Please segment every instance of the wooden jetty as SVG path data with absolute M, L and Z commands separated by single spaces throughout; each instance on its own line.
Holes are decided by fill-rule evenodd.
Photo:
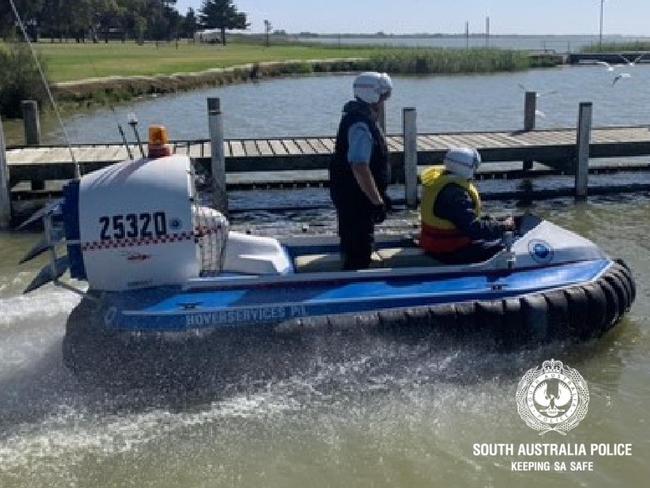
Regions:
M 500 162 L 533 160 L 570 171 L 576 155 L 576 128 L 523 131 L 460 132 L 417 134 L 417 161 L 420 166 L 441 162 L 447 149 L 454 147 L 473 147 L 479 150 L 484 162 Z M 326 169 L 334 147 L 334 137 L 306 137 L 300 138 L 256 139 L 234 139 L 223 141 L 227 173 L 268 172 L 288 171 L 286 175 L 276 176 L 289 182 L 299 182 L 300 175 L 295 172 Z M 73 177 L 73 167 L 70 152 L 66 146 L 50 146 L 26 147 L 8 148 L 7 155 L 12 184 L 22 181 L 41 181 L 69 179 Z M 591 129 L 590 158 L 627 157 L 650 155 L 650 129 L 646 127 L 608 127 Z M 129 158 L 123 144 L 98 144 L 73 145 L 73 152 L 84 174 Z M 210 139 L 172 141 L 173 153 L 188 155 L 200 164 L 207 167 L 211 158 Z M 404 140 L 402 135 L 389 135 L 387 139 L 393 165 L 400 166 L 404 157 Z M 139 155 L 137 146 L 130 146 L 134 154 Z
M 387 139 L 395 182 L 405 182 L 405 199 L 408 206 L 417 207 L 417 166 L 441 163 L 447 150 L 454 147 L 472 147 L 478 149 L 485 163 L 523 162 L 523 167 L 505 169 L 494 165 L 484 165 L 481 172 L 505 177 L 531 177 L 552 174 L 569 174 L 575 176 L 574 196 L 585 199 L 588 191 L 588 176 L 595 168 L 589 168 L 589 158 L 636 157 L 650 155 L 650 130 L 648 126 L 606 127 L 592 128 L 592 103 L 580 103 L 577 128 L 535 129 L 536 93 L 530 92 L 525 95 L 524 129 L 508 131 L 418 133 L 416 125 L 416 109 L 403 108 L 403 134 L 388 134 Z M 298 137 L 224 140 L 223 121 L 218 99 L 208 99 L 210 139 L 174 140 L 171 145 L 173 153 L 189 155 L 198 167 L 212 175 L 213 193 L 220 195 L 217 207 L 227 209 L 227 188 L 276 187 L 322 185 L 327 183 L 327 167 L 334 149 L 334 138 L 330 136 Z M 131 144 L 128 151 L 122 143 L 107 144 L 76 144 L 71 147 L 32 145 L 10 147 L 3 153 L 0 147 L 0 183 L 4 192 L 0 201 L 6 219 L 8 200 L 38 198 L 52 194 L 52 186 L 46 191 L 44 183 L 74 178 L 74 165 L 69 151 L 73 152 L 82 174 L 128 159 L 128 152 L 140 157 L 138 145 Z M 600 168 L 604 171 L 650 170 L 649 164 L 619 165 Z M 26 134 L 31 131 L 27 127 L 39 126 L 26 121 Z M 28 137 L 38 142 L 39 134 Z M 32 186 L 26 188 L 24 182 L 30 182 Z
M 650 63 L 650 52 L 644 51 L 623 51 L 625 52 L 591 53 L 569 53 L 567 56 L 567 64 L 575 65 L 578 64 L 594 64 L 597 62 L 606 62 L 613 65 L 622 63 L 627 64 L 634 62 L 635 64 L 640 63 Z

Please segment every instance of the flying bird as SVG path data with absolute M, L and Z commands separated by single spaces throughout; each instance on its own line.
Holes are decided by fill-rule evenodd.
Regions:
M 536 97 L 539 98 L 543 96 L 546 96 L 558 93 L 556 89 L 551 91 L 543 92 L 536 92 Z M 526 88 L 524 84 L 518 83 L 518 86 L 522 91 L 526 92 L 531 91 Z
M 607 71 L 612 72 L 616 69 L 624 66 L 623 64 L 619 64 L 613 65 L 604 61 L 596 61 L 595 64 L 598 65 L 605 67 Z M 626 63 L 627 65 L 627 61 L 626 59 Z
M 629 61 L 627 58 L 622 55 L 619 54 L 619 58 L 620 57 L 624 60 L 626 65 L 630 66 L 634 66 L 642 60 L 646 55 L 645 53 L 644 53 L 635 58 L 633 61 Z
M 613 78 L 612 85 L 613 86 L 621 79 L 626 78 L 630 78 L 631 76 L 631 74 L 627 73 L 621 73 L 617 75 Z
M 604 67 L 608 70 L 606 71 L 614 71 L 614 67 L 608 63 L 604 61 L 596 61 L 595 65 L 596 64 Z

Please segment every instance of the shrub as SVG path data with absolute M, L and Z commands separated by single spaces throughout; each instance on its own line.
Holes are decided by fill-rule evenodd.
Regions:
M 392 73 L 411 74 L 433 74 L 442 73 L 446 74 L 509 71 L 521 70 L 530 67 L 530 62 L 526 53 L 508 50 L 475 48 L 467 50 L 457 49 L 429 48 L 412 48 L 410 49 L 394 49 L 378 51 L 371 56 L 365 66 L 368 69 Z
M 35 100 L 42 104 L 46 99 L 46 91 L 35 63 L 28 46 L 21 43 L 12 43 L 8 44 L 0 44 L 0 83 L 0 114 L 7 117 L 19 117 L 21 113 L 20 102 L 24 100 Z M 45 72 L 46 69 L 44 59 L 38 58 Z

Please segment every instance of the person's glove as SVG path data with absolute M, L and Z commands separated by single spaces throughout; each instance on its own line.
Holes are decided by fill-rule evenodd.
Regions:
M 511 231 L 517 229 L 515 221 L 512 217 L 507 217 L 507 218 L 501 221 L 500 223 L 502 227 L 505 231 Z
M 378 224 L 383 223 L 386 218 L 386 207 L 384 203 L 379 204 L 373 204 L 371 212 L 371 216 L 373 223 Z
M 392 200 L 387 194 L 383 194 L 382 197 L 387 212 L 389 213 L 393 211 L 393 204 Z

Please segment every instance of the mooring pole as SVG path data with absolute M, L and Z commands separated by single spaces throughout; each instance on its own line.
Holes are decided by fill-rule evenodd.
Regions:
M 38 105 L 36 101 L 30 100 L 23 100 L 21 104 L 24 126 L 25 144 L 29 146 L 36 146 L 40 144 L 40 125 Z
M 209 128 L 211 147 L 211 171 L 213 198 L 215 208 L 225 214 L 228 214 L 228 199 L 226 187 L 225 155 L 224 150 L 223 116 L 221 111 L 220 98 L 207 98 Z
M 577 133 L 577 145 L 576 149 L 577 157 L 575 171 L 575 199 L 586 199 L 588 192 L 589 159 L 592 121 L 592 102 L 582 102 L 579 106 L 579 111 Z
M 412 208 L 416 208 L 418 203 L 417 198 L 417 136 L 416 109 L 412 107 L 403 108 L 404 167 L 405 183 L 405 198 L 407 207 Z
M 524 131 L 531 131 L 535 129 L 536 113 L 537 93 L 535 92 L 526 91 L 525 94 L 524 121 Z M 523 171 L 531 170 L 533 166 L 533 160 L 524 160 L 523 165 Z
M 8 229 L 11 222 L 11 203 L 9 170 L 8 166 L 3 127 L 1 117 L 0 120 L 0 229 Z
M 40 129 L 40 122 L 38 105 L 36 101 L 32 100 L 22 100 L 21 105 L 24 127 L 25 144 L 28 146 L 39 146 L 41 136 Z M 45 187 L 44 181 L 40 180 L 31 180 L 31 190 L 43 190 Z

